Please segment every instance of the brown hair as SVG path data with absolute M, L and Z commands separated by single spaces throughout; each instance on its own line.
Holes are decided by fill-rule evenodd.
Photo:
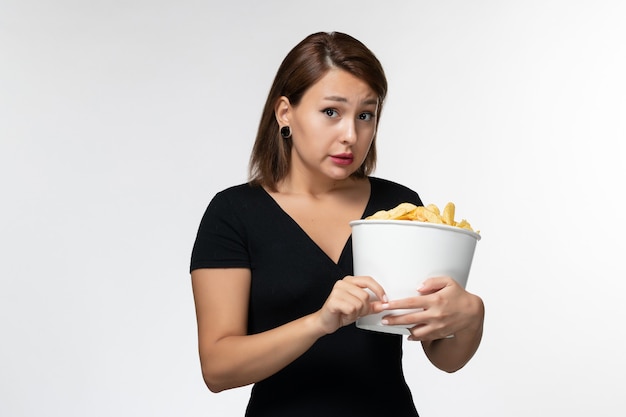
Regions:
M 374 54 L 362 43 L 349 35 L 338 32 L 320 32 L 309 35 L 291 50 L 280 65 L 265 104 L 250 159 L 249 172 L 250 183 L 264 185 L 274 191 L 277 183 L 287 175 L 290 164 L 291 141 L 281 139 L 279 132 L 279 126 L 274 113 L 276 104 L 281 96 L 287 97 L 292 105 L 298 105 L 305 92 L 332 68 L 342 69 L 366 82 L 378 96 L 378 118 L 380 116 L 387 91 L 387 80 L 381 64 Z M 372 173 L 376 164 L 376 131 L 371 146 L 364 162 L 352 176 L 362 178 Z

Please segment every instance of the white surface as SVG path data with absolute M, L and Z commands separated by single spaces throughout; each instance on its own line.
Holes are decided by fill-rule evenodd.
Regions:
M 452 277 L 461 287 L 466 288 L 477 243 L 480 239 L 480 235 L 457 227 L 412 221 L 392 220 L 360 220 L 351 222 L 354 269 L 354 274 L 372 276 L 381 284 L 390 300 L 404 299 L 418 295 L 417 290 L 427 278 L 442 276 Z M 388 310 L 383 312 L 362 317 L 357 320 L 357 327 L 380 332 L 409 335 L 407 326 L 387 326 L 380 324 L 383 316 L 391 314 L 404 314 L 414 310 Z
M 541 0 L 521 1 L 422 1 L 264 2 L 5 0 L 0 3 L 0 172 L 0 415 L 13 417 L 188 416 L 242 416 L 249 387 L 212 395 L 203 385 L 197 356 L 194 311 L 187 268 L 191 247 L 202 212 L 215 191 L 245 180 L 248 157 L 263 102 L 281 58 L 297 41 L 315 30 L 342 30 L 366 42 L 384 63 L 391 89 L 379 130 L 379 176 L 399 181 L 417 190 L 425 203 L 456 202 L 458 217 L 466 217 L 482 234 L 467 289 L 484 297 L 487 312 L 484 340 L 478 353 L 464 369 L 450 376 L 428 365 L 418 344 L 405 344 L 406 375 L 422 417 L 623 416 L 626 409 L 626 341 L 623 306 L 626 289 L 624 198 L 626 118 L 626 4 L 622 1 Z

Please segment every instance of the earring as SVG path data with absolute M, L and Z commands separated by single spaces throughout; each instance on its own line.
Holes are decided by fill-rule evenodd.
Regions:
M 289 139 L 291 136 L 292 135 L 291 130 L 289 126 L 285 126 L 280 129 L 280 134 L 283 139 Z

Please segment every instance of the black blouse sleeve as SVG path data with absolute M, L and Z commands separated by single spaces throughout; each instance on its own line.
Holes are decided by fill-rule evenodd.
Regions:
M 212 199 L 201 220 L 192 252 L 190 271 L 201 268 L 235 268 L 239 267 L 250 268 L 250 260 L 245 237 L 245 228 L 241 220 L 237 215 L 236 204 L 229 198 L 228 193 L 220 192 Z

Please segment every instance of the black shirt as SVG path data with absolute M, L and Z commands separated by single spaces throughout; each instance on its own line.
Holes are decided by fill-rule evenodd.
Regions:
M 201 221 L 191 258 L 191 269 L 237 267 L 250 269 L 252 278 L 249 304 L 248 333 L 253 334 L 271 329 L 319 310 L 328 296 L 335 282 L 353 273 L 351 238 L 347 241 L 338 263 L 334 263 L 262 187 L 241 184 L 219 192 L 210 203 Z M 350 416 L 417 416 L 410 391 L 405 381 L 402 368 L 402 336 L 358 329 L 353 323 L 319 339 L 310 349 L 281 371 L 255 384 L 252 391 L 246 415 L 250 417 L 263 416 L 317 417 Z M 408 188 L 391 181 L 370 177 L 371 194 L 362 219 L 380 210 L 389 210 L 404 201 L 422 205 L 418 194 Z

